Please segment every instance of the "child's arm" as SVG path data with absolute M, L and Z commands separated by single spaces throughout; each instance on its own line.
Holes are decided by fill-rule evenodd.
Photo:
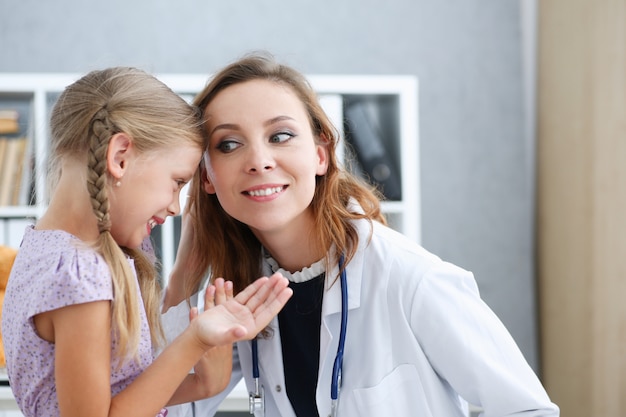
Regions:
M 203 312 L 157 357 L 155 361 L 126 388 L 111 399 L 110 374 L 111 370 L 110 303 L 106 301 L 93 302 L 66 307 L 46 313 L 54 333 L 56 377 L 56 381 L 61 415 L 65 417 L 89 416 L 94 417 L 115 416 L 154 417 L 167 402 L 188 375 L 189 371 L 201 358 L 207 350 L 219 345 L 231 345 L 236 341 L 251 338 L 264 328 L 283 306 L 291 295 L 286 280 L 277 274 L 269 278 L 260 278 L 234 298 Z
M 194 368 L 194 373 L 187 376 L 183 382 L 174 394 L 168 405 L 180 404 L 216 395 L 225 389 L 230 381 L 232 370 L 232 362 L 233 348 L 231 344 L 217 346 L 206 351 Z M 233 283 L 218 277 L 212 285 L 208 285 L 204 294 L 204 310 L 224 303 L 233 298 Z M 193 307 L 190 312 L 190 322 L 198 316 L 198 308 Z

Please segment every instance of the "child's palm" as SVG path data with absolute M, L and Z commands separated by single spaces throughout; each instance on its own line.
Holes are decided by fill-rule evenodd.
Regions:
M 250 285 L 235 297 L 203 312 L 194 322 L 197 326 L 198 336 L 203 343 L 213 346 L 232 343 L 239 340 L 254 338 L 262 329 L 266 327 L 274 316 L 280 311 L 292 294 L 292 290 L 287 287 L 288 281 L 279 274 L 275 274 L 268 278 L 261 278 Z

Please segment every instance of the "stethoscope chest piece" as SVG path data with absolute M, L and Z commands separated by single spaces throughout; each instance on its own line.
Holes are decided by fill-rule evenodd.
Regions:
M 257 412 L 261 412 L 261 415 L 264 415 L 264 396 L 263 387 L 258 385 L 254 388 L 256 388 L 256 392 L 250 392 L 249 397 L 249 413 L 253 415 Z

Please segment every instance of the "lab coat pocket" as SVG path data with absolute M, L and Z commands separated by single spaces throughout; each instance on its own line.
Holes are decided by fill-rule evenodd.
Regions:
M 410 364 L 399 365 L 376 386 L 354 390 L 353 394 L 356 407 L 359 411 L 359 416 L 383 416 L 406 417 L 412 416 L 433 417 L 429 407 L 415 366 Z

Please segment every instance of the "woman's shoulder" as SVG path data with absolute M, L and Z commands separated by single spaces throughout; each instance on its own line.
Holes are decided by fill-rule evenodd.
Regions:
M 429 277 L 449 276 L 464 279 L 473 279 L 473 274 L 465 269 L 447 261 L 425 248 L 418 242 L 412 240 L 395 230 L 377 222 L 372 222 L 371 226 L 360 225 L 360 236 L 359 251 L 368 264 L 377 263 L 388 265 L 385 269 L 396 274 L 412 279 L 418 276 L 420 280 Z
M 386 256 L 406 256 L 415 261 L 428 262 L 426 263 L 441 262 L 440 258 L 426 249 L 419 243 L 409 238 L 391 227 L 382 224 L 376 221 L 361 220 L 357 222 L 357 228 L 359 236 L 359 245 L 362 251 L 374 251 L 382 253 Z

